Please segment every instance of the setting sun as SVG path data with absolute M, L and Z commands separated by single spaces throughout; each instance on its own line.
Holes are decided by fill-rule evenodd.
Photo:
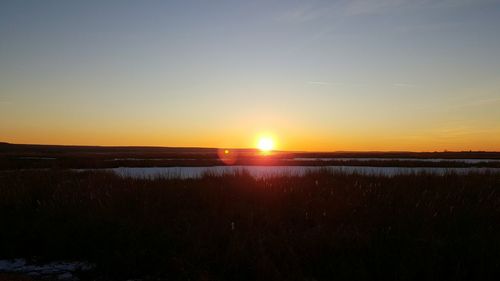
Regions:
M 258 141 L 258 146 L 257 144 L 258 149 L 262 151 L 263 152 L 269 152 L 273 150 L 274 148 L 274 141 L 272 138 L 268 137 L 260 137 Z

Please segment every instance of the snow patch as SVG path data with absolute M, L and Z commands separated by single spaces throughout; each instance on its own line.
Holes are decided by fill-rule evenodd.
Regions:
M 91 264 L 84 262 L 53 262 L 45 264 L 30 264 L 24 259 L 14 259 L 12 260 L 0 260 L 0 272 L 7 272 L 20 273 L 32 276 L 55 277 L 59 280 L 75 280 L 79 279 L 74 275 L 75 272 L 79 272 L 92 270 L 95 266 Z

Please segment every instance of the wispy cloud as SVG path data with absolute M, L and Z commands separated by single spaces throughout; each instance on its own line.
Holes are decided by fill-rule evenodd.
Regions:
M 472 5 L 490 4 L 493 3 L 500 3 L 500 1 L 498 0 L 443 0 L 433 1 L 427 0 L 429 1 L 424 1 L 433 4 L 437 7 L 443 7 L 447 8 L 460 7 Z
M 307 81 L 306 83 L 310 85 L 325 86 L 331 85 L 334 83 L 323 81 Z
M 332 1 L 325 3 L 313 2 L 303 3 L 297 6 L 292 7 L 282 12 L 276 16 L 276 20 L 283 22 L 294 23 L 303 23 L 321 19 L 324 18 L 336 18 L 348 16 L 357 16 L 381 13 L 392 9 L 415 5 L 417 3 L 428 2 L 424 0 L 364 0 L 341 0 L 339 1 Z
M 280 21 L 302 23 L 317 20 L 326 17 L 344 17 L 381 14 L 403 9 L 419 9 L 423 8 L 440 9 L 458 8 L 465 7 L 472 5 L 479 5 L 495 3 L 500 3 L 500 0 L 339 0 L 326 2 L 315 1 L 304 3 L 290 8 L 277 15 L 276 19 Z
M 456 126 L 447 126 L 438 128 L 433 130 L 431 134 L 436 137 L 443 140 L 454 139 L 465 138 L 463 137 L 481 134 L 487 134 L 492 132 L 491 129 L 487 129 L 481 128 L 481 129 L 471 126 L 458 125 Z
M 356 15 L 377 14 L 398 9 L 418 9 L 422 8 L 439 9 L 461 8 L 473 5 L 481 5 L 500 2 L 499 0 L 352 0 L 347 2 L 345 14 L 350 15 Z
M 418 0 L 414 1 L 402 0 L 355 0 L 353 1 L 349 1 L 345 8 L 344 14 L 349 15 L 356 15 L 375 14 L 380 13 L 389 9 L 397 8 L 409 5 L 412 3 L 419 2 Z
M 457 100 L 455 103 L 448 106 L 448 110 L 459 110 L 467 108 L 486 106 L 493 105 L 500 103 L 500 97 L 496 96 L 483 96 L 483 97 L 475 99 L 470 99 L 465 101 L 462 99 Z
M 276 19 L 277 21 L 286 22 L 305 22 L 319 17 L 320 16 L 317 11 L 315 11 L 311 5 L 301 5 L 303 6 L 295 7 L 293 8 L 285 11 L 277 16 Z
M 313 1 L 301 1 L 296 5 L 286 6 L 285 10 L 281 10 L 275 17 L 276 20 L 286 24 L 297 25 L 309 25 L 311 29 L 310 33 L 304 37 L 302 41 L 291 46 L 283 53 L 290 54 L 294 54 L 320 41 L 326 37 L 330 37 L 336 33 L 341 34 L 346 31 L 350 21 L 362 19 L 367 16 L 375 15 L 379 16 L 390 15 L 424 13 L 426 14 L 433 10 L 440 11 L 448 11 L 451 9 L 469 9 L 472 5 L 479 6 L 483 6 L 495 3 L 500 3 L 500 0 L 349 0 Z M 443 18 L 430 21 L 403 21 L 393 24 L 389 28 L 398 33 L 433 32 L 459 28 L 465 23 L 456 19 L 448 19 Z
M 296 23 L 303 23 L 312 21 L 320 19 L 324 17 L 328 17 L 336 14 L 336 12 L 343 10 L 341 2 L 338 1 L 334 2 L 330 2 L 327 4 L 303 3 L 302 4 L 288 9 L 280 13 L 276 16 L 276 20 L 281 22 Z
M 499 103 L 500 101 L 500 97 L 494 97 L 492 98 L 480 99 L 476 100 L 466 103 L 458 106 L 460 107 L 470 107 L 487 105 Z
M 371 83 L 373 87 L 373 83 L 359 82 L 337 82 L 327 81 L 315 80 L 311 80 L 309 81 L 304 82 L 309 85 L 320 86 L 328 86 L 332 85 L 339 86 L 355 86 L 357 87 L 362 86 L 366 86 Z M 374 84 L 378 86 L 390 87 L 390 86 L 394 87 L 409 88 L 413 88 L 418 87 L 418 85 L 409 83 L 404 83 L 400 82 L 402 83 L 384 84 Z
M 412 88 L 417 87 L 417 85 L 409 83 L 394 83 L 393 86 L 394 87 L 408 88 Z

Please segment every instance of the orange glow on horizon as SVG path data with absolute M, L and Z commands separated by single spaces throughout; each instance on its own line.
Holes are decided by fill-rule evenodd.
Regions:
M 257 148 L 260 152 L 259 140 L 264 137 L 270 137 L 274 142 L 273 150 L 288 151 L 411 151 L 419 152 L 424 151 L 500 151 L 500 134 L 494 132 L 486 131 L 453 137 L 448 134 L 442 135 L 435 133 L 430 134 L 423 133 L 406 136 L 404 132 L 397 131 L 399 135 L 389 131 L 384 135 L 379 133 L 366 132 L 360 133 L 338 130 L 333 134 L 305 129 L 288 130 L 279 128 L 276 129 L 283 140 L 276 135 L 267 133 L 259 133 L 260 129 L 246 130 L 233 129 L 208 133 L 204 131 L 191 134 L 178 134 L 166 133 L 163 128 L 154 128 L 149 131 L 137 127 L 95 129 L 82 126 L 68 129 L 64 127 L 44 129 L 27 127 L 19 127 L 9 130 L 4 130 L 0 125 L 0 142 L 7 142 L 17 144 L 77 145 L 124 146 L 145 146 L 222 148 L 221 153 L 227 158 L 233 154 L 233 149 L 246 148 Z

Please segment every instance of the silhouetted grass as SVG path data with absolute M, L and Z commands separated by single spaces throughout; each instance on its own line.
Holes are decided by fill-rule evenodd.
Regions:
M 0 173 L 0 258 L 28 257 L 40 260 L 86 260 L 97 264 L 97 274 L 104 280 L 140 277 L 174 280 L 399 280 L 472 280 L 494 279 L 500 274 L 500 174 L 437 175 L 421 174 L 390 177 L 370 176 L 320 171 L 302 177 L 278 176 L 257 180 L 244 172 L 224 176 L 206 175 L 201 179 L 140 179 L 122 178 L 107 172 L 77 172 L 50 170 L 46 171 L 8 171 Z

